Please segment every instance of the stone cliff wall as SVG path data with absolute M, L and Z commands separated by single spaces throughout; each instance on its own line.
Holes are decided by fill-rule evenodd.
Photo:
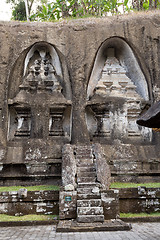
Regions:
M 27 176 L 31 179 L 35 175 L 47 180 L 54 181 L 61 173 L 62 146 L 66 143 L 77 144 L 96 142 L 101 143 L 106 153 L 106 160 L 110 163 L 112 175 L 115 179 L 121 180 L 121 175 L 129 174 L 129 178 L 122 177 L 122 179 L 136 181 L 135 176 L 149 176 L 148 180 L 156 181 L 160 173 L 159 164 L 159 133 L 153 133 L 149 130 L 140 129 L 135 124 L 136 117 L 152 103 L 160 99 L 160 84 L 159 80 L 160 72 L 159 68 L 160 60 L 160 19 L 158 11 L 125 16 L 110 17 L 99 19 L 86 19 L 70 21 L 64 21 L 57 23 L 34 23 L 0 22 L 0 146 L 1 184 L 5 184 L 7 178 L 7 184 L 16 184 L 13 179 L 19 178 Z M 36 76 L 41 74 L 43 69 L 45 76 L 50 76 L 49 80 L 44 79 L 45 84 L 35 83 Z M 120 74 L 126 79 L 120 83 L 116 80 L 108 79 L 105 74 L 114 76 L 118 80 Z M 147 145 L 155 150 L 145 155 Z M 117 144 L 122 150 L 118 151 L 117 157 L 115 153 Z M 125 152 L 126 147 L 130 149 L 129 157 Z M 53 93 L 48 95 L 45 91 L 49 91 Z M 46 61 L 49 67 L 45 70 Z M 53 126 L 56 120 L 58 125 Z M 109 88 L 110 94 L 106 93 Z M 29 79 L 32 74 L 33 79 Z

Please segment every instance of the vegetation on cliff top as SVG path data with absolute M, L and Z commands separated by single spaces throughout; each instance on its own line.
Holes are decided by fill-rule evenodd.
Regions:
M 109 16 L 121 13 L 122 15 L 131 11 L 140 11 L 145 10 L 160 9 L 160 2 L 157 0 L 131 0 L 133 1 L 125 0 L 6 0 L 7 3 L 12 3 L 12 19 L 15 20 L 24 21 L 28 19 L 31 21 L 55 21 L 60 19 L 73 18 L 91 17 L 92 16 L 96 17 Z M 34 10 L 33 8 L 34 5 Z

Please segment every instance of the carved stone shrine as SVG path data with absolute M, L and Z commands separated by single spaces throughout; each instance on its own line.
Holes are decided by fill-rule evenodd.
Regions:
M 159 14 L 147 15 L 140 14 L 131 16 L 119 16 L 119 22 L 113 18 L 91 19 L 87 22 L 85 19 L 55 23 L 34 23 L 0 22 L 0 67 L 1 71 L 0 78 L 0 185 L 57 185 L 61 186 L 59 210 L 60 220 L 75 219 L 80 223 L 94 222 L 98 221 L 102 223 L 111 218 L 118 218 L 119 213 L 118 200 L 118 192 L 110 188 L 110 183 L 115 181 L 126 182 L 159 182 L 160 169 L 159 134 L 151 129 L 137 124 L 136 120 L 145 114 L 148 108 L 155 102 L 160 100 L 159 64 L 160 66 L 159 49 L 160 29 L 157 27 L 160 21 Z M 144 121 L 149 118 L 145 117 Z

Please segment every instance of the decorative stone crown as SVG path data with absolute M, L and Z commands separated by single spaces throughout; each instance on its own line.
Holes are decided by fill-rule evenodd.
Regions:
M 20 89 L 25 90 L 47 90 L 53 92 L 61 92 L 62 90 L 62 88 L 58 79 L 58 77 L 55 69 L 51 62 L 44 53 L 43 56 L 41 53 L 41 56 L 35 60 L 34 60 L 33 64 L 29 67 L 28 72 L 28 73 L 24 78 L 23 82 L 20 86 Z
M 136 91 L 136 87 L 133 83 L 129 77 L 127 77 L 125 68 L 121 65 L 119 61 L 115 56 L 114 49 L 110 47 L 109 51 L 109 55 L 106 60 L 102 71 L 101 77 L 96 86 L 95 91 L 96 94 L 103 95 L 119 97 L 132 98 L 140 98 Z

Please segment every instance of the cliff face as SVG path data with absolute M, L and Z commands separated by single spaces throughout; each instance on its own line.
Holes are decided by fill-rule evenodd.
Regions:
M 11 164 L 25 164 L 31 173 L 44 171 L 56 174 L 60 168 L 60 160 L 54 159 L 61 159 L 61 147 L 66 143 L 78 144 L 94 142 L 100 142 L 108 152 L 106 145 L 116 144 L 115 139 L 121 144 L 142 145 L 154 145 L 154 156 L 149 156 L 150 160 L 145 159 L 148 165 L 146 169 L 138 164 L 137 173 L 147 172 L 153 167 L 148 161 L 152 160 L 159 161 L 157 140 L 158 132 L 151 136 L 151 132 L 145 132 L 135 126 L 134 122 L 139 114 L 152 102 L 160 99 L 160 72 L 159 68 L 160 60 L 160 21 L 159 12 L 152 12 L 135 14 L 126 16 L 110 17 L 99 19 L 84 19 L 54 23 L 34 23 L 0 22 L 0 130 L 1 152 L 0 156 L 3 169 Z M 121 89 L 117 87 L 114 96 L 108 96 L 105 87 L 103 86 L 105 93 L 95 94 L 100 85 L 96 85 L 101 78 L 103 71 L 104 63 L 108 58 L 107 49 L 115 49 L 115 57 L 125 71 L 125 75 L 129 79 L 127 84 L 131 83 L 139 90 L 134 90 L 132 85 L 132 93 L 137 92 L 131 99 L 125 95 L 122 83 Z M 36 85 L 37 89 L 33 90 L 33 79 L 30 87 L 26 87 L 25 82 L 29 73 L 33 73 L 32 69 L 35 68 L 36 50 L 41 58 L 41 69 L 44 61 L 42 51 L 46 48 L 46 56 L 50 55 L 49 60 L 53 67 L 58 80 L 45 83 L 54 86 L 59 81 L 61 93 L 51 87 L 52 95 L 47 96 L 43 86 Z M 112 160 L 112 148 L 109 152 L 111 156 L 107 160 L 112 162 L 113 173 L 119 174 L 119 171 L 125 175 L 128 171 L 134 172 L 137 167 L 127 165 L 126 170 L 121 170 Z M 123 122 L 119 127 L 104 124 L 104 128 L 108 126 L 109 130 L 103 131 L 97 130 L 99 126 L 98 119 L 101 113 L 104 122 Z M 31 135 L 27 132 L 27 136 L 20 137 L 23 132 L 22 127 L 25 118 L 29 132 L 31 128 Z M 138 145 L 132 154 L 132 158 L 137 162 L 141 161 L 138 157 Z M 64 128 L 56 133 L 54 127 L 55 117 L 59 127 Z M 92 97 L 88 97 L 89 86 L 94 85 Z M 124 120 L 131 127 L 130 138 L 128 128 L 123 126 Z M 42 120 L 36 126 L 38 119 L 39 113 Z M 19 118 L 18 123 L 18 128 L 14 120 Z M 34 92 L 36 90 L 37 97 L 35 101 Z M 158 174 L 160 170 L 156 169 L 154 174 Z M 96 73 L 98 78 L 92 81 Z M 126 155 L 122 159 L 127 163 Z M 39 165 L 44 165 L 44 169 L 40 169 Z M 133 121 L 126 120 L 126 116 Z M 144 87 L 147 91 L 143 94 Z M 114 160 L 119 162 L 119 157 Z M 113 79 L 111 86 L 115 84 Z M 57 113 L 60 115 L 57 121 Z M 58 141 L 54 134 L 58 135 Z M 60 74 L 57 69 L 61 69 Z

